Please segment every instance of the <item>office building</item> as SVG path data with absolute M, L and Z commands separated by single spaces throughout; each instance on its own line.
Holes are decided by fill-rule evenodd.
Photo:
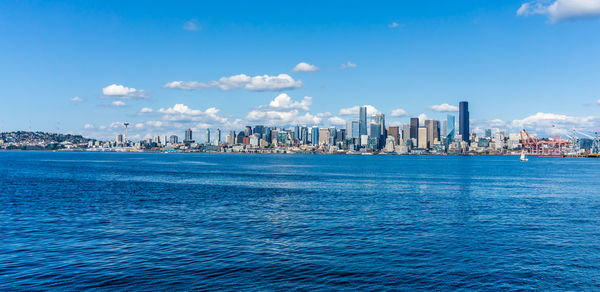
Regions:
M 417 148 L 422 149 L 427 149 L 427 128 L 425 127 L 419 127 L 418 129 Z
M 218 146 L 219 145 L 221 144 L 221 130 L 219 129 L 217 129 L 215 133 L 216 135 L 215 134 L 215 139 L 214 144 Z
M 116 143 L 119 144 L 123 144 L 123 135 L 121 134 L 117 134 L 116 137 Z
M 206 144 L 210 144 L 210 129 L 206 129 L 206 140 L 205 142 Z
M 433 147 L 434 141 L 439 139 L 438 121 L 430 119 L 426 119 L 428 120 L 425 120 L 425 128 L 427 128 L 427 147 L 428 149 L 432 147 Z
M 447 138 L 449 142 L 453 142 L 456 134 L 455 131 L 455 116 L 453 115 L 448 115 L 447 118 L 447 129 L 446 138 Z
M 394 145 L 399 145 L 399 143 L 401 140 L 401 135 L 400 130 L 398 126 L 390 126 L 388 129 L 388 135 L 390 135 L 393 137 L 394 141 Z M 386 147 L 388 143 L 387 142 L 387 137 L 386 140 Z
M 366 135 L 367 133 L 367 108 L 365 107 L 360 107 L 359 114 L 359 135 Z
M 459 104 L 459 132 L 461 136 L 463 141 L 469 142 L 470 138 L 469 119 L 468 101 L 461 101 Z
M 175 135 L 171 135 L 169 140 L 170 144 L 174 145 L 177 144 L 178 144 L 178 136 Z
M 411 137 L 410 136 L 410 125 L 408 124 L 404 124 L 403 126 L 402 141 L 404 142 L 409 141 Z
M 316 145 L 315 146 L 319 144 L 319 128 L 315 126 L 311 128 L 311 141 L 312 145 Z
M 417 118 L 410 118 L 410 139 L 416 139 L 418 142 L 418 135 L 419 123 L 419 119 Z
M 189 127 L 185 132 L 185 136 L 184 143 L 192 143 L 193 141 L 192 135 L 192 131 Z

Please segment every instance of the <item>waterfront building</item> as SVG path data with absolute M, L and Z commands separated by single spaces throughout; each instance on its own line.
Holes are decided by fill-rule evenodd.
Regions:
M 366 135 L 367 133 L 367 108 L 365 107 L 360 107 L 359 112 L 359 135 Z
M 169 140 L 170 144 L 174 145 L 177 144 L 178 144 L 178 136 L 175 135 L 171 135 Z
M 459 103 L 459 132 L 463 140 L 463 141 L 468 142 L 470 138 L 469 119 L 468 101 L 462 101 L 460 102 Z
M 360 136 L 360 146 L 364 147 L 367 146 L 369 136 L 365 134 L 364 134 Z

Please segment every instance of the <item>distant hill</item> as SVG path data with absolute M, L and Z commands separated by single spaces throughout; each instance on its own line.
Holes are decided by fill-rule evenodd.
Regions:
M 87 143 L 91 140 L 94 141 L 95 139 L 86 138 L 80 135 L 53 133 L 43 132 L 39 131 L 35 132 L 25 131 L 15 131 L 11 132 L 4 132 L 0 133 L 0 140 L 2 140 L 6 143 L 46 143 L 44 144 L 55 143 L 69 142 L 75 144 Z

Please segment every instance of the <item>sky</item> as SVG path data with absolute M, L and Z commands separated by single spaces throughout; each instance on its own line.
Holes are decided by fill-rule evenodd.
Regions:
M 130 122 L 129 137 L 133 140 L 159 135 L 183 135 L 187 127 L 199 132 L 207 128 L 227 131 L 249 125 L 286 126 L 295 125 L 344 127 L 345 121 L 358 119 L 358 106 L 368 105 L 369 114 L 385 113 L 387 126 L 407 123 L 410 117 L 444 119 L 449 114 L 457 115 L 458 101 L 469 101 L 472 130 L 480 133 L 488 127 L 517 132 L 524 128 L 541 135 L 566 134 L 574 128 L 588 134 L 600 130 L 600 0 L 503 0 L 427 1 L 414 1 L 117 1 L 1 1 L 0 9 L 0 131 L 27 130 L 74 133 L 94 138 L 112 138 L 123 131 L 122 122 Z

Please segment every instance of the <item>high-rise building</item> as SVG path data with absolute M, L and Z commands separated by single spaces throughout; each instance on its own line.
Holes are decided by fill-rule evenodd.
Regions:
M 427 132 L 428 132 L 426 127 L 420 127 L 419 126 L 418 131 L 417 147 L 421 149 L 427 149 Z
M 216 133 L 214 144 L 218 146 L 219 145 L 221 144 L 221 130 L 219 129 L 217 129 L 215 135 Z
M 432 148 L 435 140 L 439 140 L 439 134 L 438 125 L 438 121 L 430 119 L 426 119 L 428 120 L 425 120 L 425 128 L 427 128 L 427 148 Z
M 490 129 L 486 129 L 485 132 L 485 137 L 487 138 L 491 138 L 492 136 L 492 130 Z
M 447 129 L 446 138 L 447 138 L 449 142 L 453 142 L 456 134 L 455 131 L 455 116 L 453 115 L 447 115 Z
M 297 124 L 294 128 L 294 135 L 293 139 L 299 141 L 301 139 L 300 134 L 301 136 L 300 126 L 298 125 Z
M 411 139 L 410 134 L 410 125 L 408 124 L 404 124 L 403 126 L 403 130 L 402 141 L 405 142 Z
M 307 127 L 302 127 L 301 132 L 301 136 L 302 144 L 307 145 L 309 140 L 308 129 Z
M 367 108 L 365 107 L 360 107 L 359 114 L 359 135 L 366 135 L 367 133 Z
M 346 122 L 346 131 L 348 134 L 347 133 L 348 138 L 353 138 L 352 134 L 353 132 L 353 127 L 352 129 L 353 123 L 355 121 L 349 120 L 347 121 Z
M 312 145 L 318 145 L 319 143 L 319 128 L 315 126 L 311 128 L 311 141 Z
M 184 143 L 189 143 L 193 142 L 192 133 L 192 131 L 189 127 L 185 132 L 185 136 Z
M 441 123 L 443 124 L 442 129 L 442 137 L 447 137 L 447 120 L 445 120 Z
M 121 134 L 117 134 L 116 137 L 116 143 L 119 144 L 123 144 L 123 135 Z
M 416 139 L 418 142 L 418 135 L 419 123 L 419 119 L 417 118 L 410 118 L 410 139 Z
M 319 128 L 318 133 L 318 138 L 317 140 L 319 145 L 321 145 L 328 144 L 330 135 L 330 130 L 326 128 Z
M 392 136 L 394 139 L 394 145 L 399 145 L 401 135 L 400 130 L 401 129 L 397 126 L 390 126 L 388 129 L 388 134 Z M 387 145 L 387 140 L 386 143 Z
M 244 135 L 246 137 L 250 137 L 248 136 L 252 135 L 252 127 L 250 126 L 246 126 L 245 128 Z
M 206 129 L 206 142 L 204 143 L 209 144 L 210 144 L 210 129 Z
M 262 125 L 256 125 L 254 128 L 253 134 L 254 133 L 255 133 L 259 134 L 260 138 L 261 136 L 262 138 L 265 133 L 265 127 Z
M 370 126 L 370 132 L 368 137 L 369 137 L 371 141 L 377 141 L 371 143 L 372 147 L 370 147 L 374 150 L 377 150 L 381 144 L 380 140 L 382 135 L 381 134 L 381 129 L 379 124 L 375 123 L 371 123 Z
M 461 136 L 463 141 L 469 142 L 470 131 L 469 126 L 469 117 L 468 102 L 466 101 L 462 101 L 460 102 L 459 103 L 459 132 Z
M 169 140 L 170 144 L 174 145 L 177 144 L 178 144 L 178 136 L 175 135 L 171 135 Z

